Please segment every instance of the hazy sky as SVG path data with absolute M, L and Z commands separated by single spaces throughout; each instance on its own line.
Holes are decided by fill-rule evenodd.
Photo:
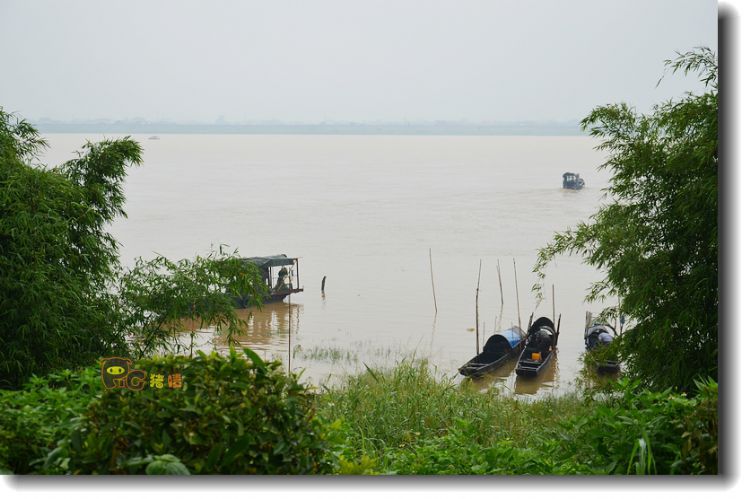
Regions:
M 696 46 L 717 47 L 717 3 L 705 0 L 526 0 L 377 1 L 369 0 L 270 1 L 58 1 L 0 0 L 0 106 L 31 119 L 117 119 L 141 117 L 151 120 L 212 122 L 222 115 L 227 121 L 270 120 L 317 122 L 327 120 L 377 121 L 460 120 L 475 121 L 558 120 L 581 119 L 594 105 L 625 101 L 645 110 L 657 101 L 701 88 L 696 79 L 669 75 L 658 88 L 654 86 L 663 72 L 663 60 Z

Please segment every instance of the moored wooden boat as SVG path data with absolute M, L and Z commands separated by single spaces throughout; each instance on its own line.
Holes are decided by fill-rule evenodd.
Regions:
M 519 376 L 536 376 L 549 365 L 550 360 L 556 355 L 557 347 L 557 340 L 559 333 L 559 320 L 558 323 L 558 328 L 549 318 L 541 317 L 533 323 L 529 329 L 527 342 L 521 354 L 516 367 L 516 374 Z
M 587 312 L 587 322 L 584 333 L 585 348 L 587 352 L 593 351 L 597 349 L 606 348 L 612 343 L 616 334 L 615 328 L 609 324 L 601 323 L 591 323 L 591 314 Z M 620 363 L 614 359 L 605 359 L 596 361 L 597 372 L 616 372 L 620 370 Z
M 494 370 L 502 366 L 512 359 L 522 350 L 526 343 L 527 335 L 519 326 L 514 326 L 509 329 L 493 335 L 488 338 L 481 353 L 470 360 L 459 369 L 459 373 L 464 376 L 471 377 L 477 377 L 483 374 Z
M 245 263 L 254 265 L 258 268 L 265 283 L 268 287 L 269 293 L 263 302 L 268 303 L 281 301 L 291 294 L 298 293 L 303 291 L 299 281 L 299 259 L 295 257 L 288 257 L 284 254 L 269 256 L 244 258 L 240 259 Z M 249 304 L 249 296 L 236 296 L 234 299 L 236 308 L 247 308 Z M 276 278 L 276 282 L 274 284 L 274 274 Z M 296 276 L 296 283 L 293 281 Z

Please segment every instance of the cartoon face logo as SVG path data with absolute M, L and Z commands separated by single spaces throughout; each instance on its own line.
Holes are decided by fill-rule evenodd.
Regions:
M 120 388 L 125 388 L 127 385 L 127 377 L 132 361 L 129 359 L 117 357 L 103 358 L 101 364 L 101 375 L 103 384 L 107 389 Z
M 101 376 L 104 386 L 108 389 L 127 388 L 133 390 L 141 390 L 145 387 L 146 372 L 141 370 L 131 370 L 132 360 L 126 358 L 114 357 L 101 359 Z

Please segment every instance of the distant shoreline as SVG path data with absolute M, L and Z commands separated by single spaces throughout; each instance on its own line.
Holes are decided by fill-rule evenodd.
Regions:
M 587 134 L 581 131 L 577 123 L 520 123 L 486 124 L 335 124 L 190 124 L 113 122 L 115 123 L 41 123 L 36 126 L 41 133 L 107 133 L 130 134 L 240 134 L 263 135 L 269 134 L 290 135 L 454 135 L 477 136 L 485 135 L 496 136 L 582 136 Z

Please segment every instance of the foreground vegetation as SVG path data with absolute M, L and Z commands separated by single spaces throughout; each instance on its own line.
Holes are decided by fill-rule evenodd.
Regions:
M 622 381 L 604 396 L 569 396 L 524 402 L 492 392 L 481 393 L 469 386 L 456 386 L 447 378 L 437 379 L 426 363 L 403 363 L 388 371 L 369 371 L 316 395 L 280 370 L 279 363 L 264 364 L 251 350 L 244 355 L 157 358 L 138 364 L 141 369 L 183 373 L 185 382 L 181 389 L 107 390 L 101 385 L 100 370 L 93 368 L 32 379 L 23 391 L 0 391 L 0 468 L 13 473 L 71 474 L 130 473 L 393 474 L 712 474 L 718 472 L 718 385 L 712 381 L 698 383 L 694 398 L 667 390 L 659 393 L 641 389 L 638 383 Z

